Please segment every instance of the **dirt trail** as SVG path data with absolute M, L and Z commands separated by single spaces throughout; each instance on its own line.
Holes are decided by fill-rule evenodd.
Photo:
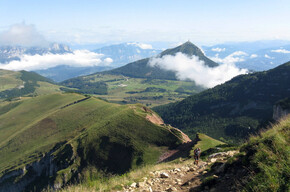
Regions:
M 150 173 L 150 178 L 144 177 L 142 182 L 134 183 L 129 186 L 125 186 L 124 192 L 137 191 L 144 192 L 148 192 L 179 191 L 181 192 L 190 191 L 191 188 L 201 185 L 201 179 L 202 175 L 206 173 L 205 170 L 207 163 L 205 162 L 200 162 L 198 166 L 193 164 L 191 160 L 186 163 L 182 163 L 178 164 L 172 169 L 167 169 L 151 172 Z
M 143 177 L 139 183 L 133 183 L 129 186 L 124 186 L 122 191 L 127 192 L 135 191 L 146 192 L 171 192 L 175 191 L 186 192 L 198 192 L 203 191 L 207 192 L 224 191 L 237 191 L 230 186 L 234 186 L 233 182 L 229 187 L 228 183 L 233 181 L 234 174 L 229 174 L 225 175 L 225 178 L 221 177 L 221 178 L 215 174 L 222 174 L 226 160 L 231 157 L 238 153 L 238 151 L 233 151 L 221 152 L 215 153 L 209 156 L 206 163 L 202 161 L 198 165 L 194 165 L 194 160 L 192 159 L 182 161 L 177 164 L 170 164 L 165 168 L 151 172 L 150 172 L 148 177 Z M 210 188 L 206 184 L 206 186 L 201 187 L 202 181 L 205 177 L 212 176 L 215 179 L 219 178 L 221 185 Z M 208 165 L 213 163 L 219 161 L 218 165 L 215 169 L 214 174 L 206 171 Z

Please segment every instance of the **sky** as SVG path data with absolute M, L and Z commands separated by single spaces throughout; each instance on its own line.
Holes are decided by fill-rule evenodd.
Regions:
M 76 44 L 131 42 L 154 42 L 158 41 L 177 42 L 183 42 L 189 40 L 198 44 L 210 44 L 234 41 L 247 41 L 281 39 L 284 40 L 290 40 L 290 0 L 284 0 L 197 0 L 125 0 L 110 0 L 106 1 L 92 0 L 14 0 L 0 0 L 0 34 L 10 29 L 12 25 L 24 23 L 29 26 L 31 25 L 48 41 Z

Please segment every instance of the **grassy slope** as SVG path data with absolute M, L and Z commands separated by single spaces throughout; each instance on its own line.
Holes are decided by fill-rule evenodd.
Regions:
M 16 72 L 5 70 L 0 69 L 0 91 L 4 91 L 5 90 L 14 88 L 19 86 L 23 84 L 21 79 L 20 78 L 21 74 L 20 72 Z
M 202 150 L 200 151 L 205 151 L 211 148 L 213 148 L 219 145 L 221 145 L 225 144 L 225 143 L 218 140 L 212 138 L 204 134 L 198 133 L 198 137 L 199 141 L 197 143 L 194 147 L 196 148 L 198 147 Z
M 59 110 L 60 107 L 75 101 L 76 100 L 83 98 L 83 96 L 77 95 L 70 95 L 54 94 L 35 98 L 22 101 L 8 103 L 4 106 L 6 106 L 6 113 L 0 115 L 0 153 L 6 155 L 0 155 L 0 168 L 1 172 L 6 168 L 12 165 L 15 165 L 15 162 L 26 158 L 33 153 L 41 152 L 41 148 L 44 143 L 42 141 L 43 137 L 38 137 L 41 135 L 45 136 L 51 134 L 51 130 L 36 130 L 32 129 L 35 125 L 40 123 L 41 120 L 54 113 Z M 4 108 L 3 105 L 0 110 Z M 44 141 L 48 141 L 46 138 Z
M 104 101 L 93 98 L 63 108 L 62 107 L 77 100 L 83 99 L 84 96 L 76 94 L 54 94 L 38 97 L 19 102 L 18 105 L 11 104 L 1 105 L 0 110 L 0 167 L 0 172 L 9 169 L 15 169 L 35 160 L 53 148 L 57 143 L 64 142 L 71 144 L 75 150 L 80 149 L 79 154 L 84 161 L 94 165 L 95 161 L 91 159 L 90 154 L 94 154 L 99 157 L 101 162 L 105 162 L 104 166 L 110 167 L 112 162 L 108 158 L 114 151 L 114 147 L 129 147 L 133 151 L 131 161 L 128 166 L 130 168 L 141 164 L 156 161 L 159 155 L 159 150 L 155 147 L 163 145 L 170 146 L 178 142 L 178 139 L 167 130 L 150 122 L 145 119 L 146 114 L 139 105 L 128 106 L 108 103 Z M 100 147 L 102 140 L 105 147 Z M 55 152 L 56 157 L 59 152 Z M 2 109 L 6 106 L 6 109 Z
M 290 121 L 290 115 L 286 118 L 277 124 L 267 131 L 262 132 L 260 136 L 251 137 L 248 143 L 241 147 L 241 151 L 247 154 L 243 157 L 245 165 L 248 169 L 253 170 L 253 174 L 250 178 L 248 183 L 246 184 L 245 191 L 290 191 L 290 182 L 289 184 L 290 176 Z
M 21 71 L 18 72 L 5 70 L 0 70 L 0 100 L 7 99 L 11 99 L 17 97 L 29 96 L 42 95 L 60 92 L 60 86 L 53 84 L 52 81 L 33 72 Z

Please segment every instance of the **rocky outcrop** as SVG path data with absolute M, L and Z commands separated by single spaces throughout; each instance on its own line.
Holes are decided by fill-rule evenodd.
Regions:
M 60 147 L 56 147 L 47 153 L 43 155 L 43 157 L 36 161 L 32 163 L 26 165 L 22 168 L 17 169 L 12 171 L 7 171 L 0 179 L 0 192 L 9 192 L 26 191 L 35 190 L 40 191 L 44 188 L 48 187 L 54 189 L 58 189 L 62 187 L 67 182 L 69 178 L 64 177 L 58 181 L 56 179 L 57 172 L 70 166 L 73 162 L 74 158 L 72 150 L 72 145 L 67 144 L 62 147 L 59 157 L 55 157 L 54 154 Z M 39 185 L 35 185 L 36 182 Z M 37 189 L 34 187 L 37 186 Z M 66 159 L 66 161 L 62 160 Z
M 274 105 L 273 110 L 273 119 L 277 121 L 278 120 L 284 117 L 286 117 L 289 113 L 290 115 L 290 109 L 284 109 L 281 105 L 277 104 L 278 105 Z

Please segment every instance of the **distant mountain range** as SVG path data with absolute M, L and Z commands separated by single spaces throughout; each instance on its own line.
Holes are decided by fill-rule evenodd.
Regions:
M 235 63 L 237 67 L 249 69 L 251 71 L 258 71 L 267 70 L 275 67 L 282 63 L 286 62 L 290 60 L 290 41 L 259 41 L 255 42 L 244 42 L 219 44 L 212 46 L 203 46 L 202 49 L 194 50 L 196 55 L 206 62 L 208 66 L 215 65 L 214 62 L 219 63 Z M 161 49 L 154 49 L 151 45 L 141 43 L 131 42 L 105 46 L 97 49 L 91 48 L 92 52 L 100 54 L 100 58 L 108 58 L 113 61 L 108 65 L 102 63 L 91 66 L 70 66 L 59 61 L 56 66 L 34 70 L 35 72 L 52 79 L 57 82 L 63 81 L 74 77 L 87 75 L 98 72 L 120 67 L 129 63 L 131 64 L 136 61 L 143 64 L 148 62 L 147 58 L 160 54 L 167 55 L 169 54 L 166 52 L 161 53 Z M 32 47 L 10 46 L 0 46 L 0 63 L 4 64 L 14 60 L 20 60 L 23 55 L 65 54 L 73 53 L 74 52 L 69 46 L 57 43 L 53 43 L 48 47 Z M 138 70 L 132 68 L 130 69 L 126 67 L 119 70 Z M 179 51 L 188 55 L 191 55 L 190 52 L 186 53 L 186 51 L 182 52 L 182 47 Z M 172 49 L 168 49 L 167 51 L 172 51 L 173 54 L 177 52 Z M 202 50 L 204 51 L 207 57 L 203 54 Z
M 290 62 L 289 62 L 268 71 L 263 72 L 259 72 L 238 76 L 223 84 L 189 97 L 179 102 L 157 107 L 152 109 L 158 112 L 165 121 L 179 128 L 192 137 L 197 132 L 205 133 L 215 138 L 235 141 L 245 139 L 251 134 L 257 133 L 257 131 L 267 123 L 272 120 L 273 112 L 273 107 L 277 101 L 289 97 L 290 93 Z
M 48 47 L 33 47 L 13 46 L 0 46 L 0 63 L 6 63 L 13 60 L 20 60 L 20 56 L 25 55 L 23 54 L 32 55 L 41 55 L 49 53 L 54 54 L 58 54 L 71 53 L 72 51 L 69 47 L 63 44 L 53 43 Z
M 202 46 L 202 48 L 205 52 L 208 57 L 219 63 L 227 62 L 231 62 L 235 63 L 239 67 L 248 69 L 252 71 L 259 71 L 268 70 L 278 66 L 283 63 L 290 61 L 290 41 L 273 40 L 269 41 L 244 42 L 231 43 L 219 44 L 212 46 Z
M 120 44 L 106 46 L 98 49 L 92 50 L 97 53 L 103 54 L 107 57 L 113 59 L 112 67 L 119 67 L 132 62 L 145 58 L 154 56 L 160 53 L 161 51 L 162 50 L 157 50 L 152 48 L 152 46 L 148 44 L 136 43 L 124 43 Z

